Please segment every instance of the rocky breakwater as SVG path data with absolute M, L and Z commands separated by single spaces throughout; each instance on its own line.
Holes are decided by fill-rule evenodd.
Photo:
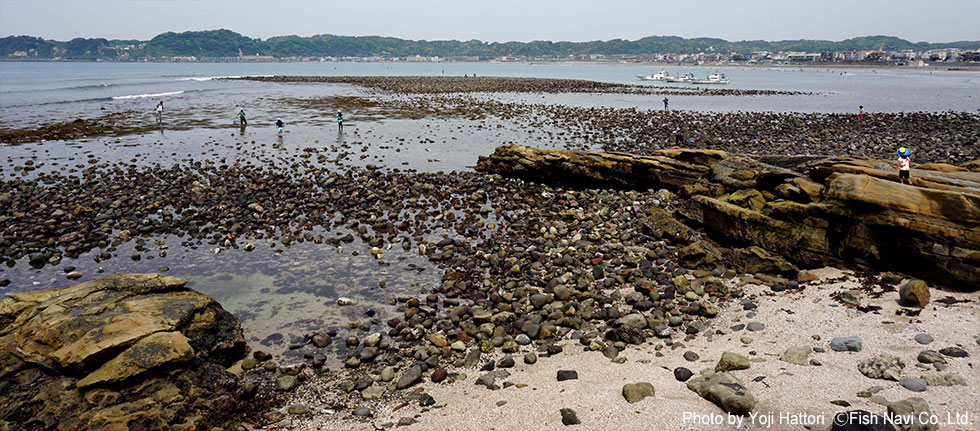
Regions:
M 116 274 L 61 289 L 15 294 L 0 300 L 0 429 L 59 430 L 99 429 L 106 430 L 207 429 L 226 420 L 235 410 L 238 386 L 236 377 L 225 369 L 245 356 L 247 348 L 238 320 L 209 297 L 184 287 L 187 280 L 158 274 Z
M 476 170 L 576 186 L 642 189 L 673 188 L 680 198 L 673 216 L 710 234 L 722 247 L 707 242 L 688 254 L 697 259 L 726 259 L 745 271 L 757 271 L 765 267 L 793 271 L 786 261 L 808 267 L 828 265 L 872 267 L 897 271 L 919 277 L 933 283 L 963 290 L 980 290 L 980 172 L 975 161 L 962 165 L 924 164 L 913 171 L 914 187 L 898 184 L 893 166 L 882 161 L 846 157 L 828 158 L 805 156 L 742 156 L 714 150 L 663 150 L 644 156 L 630 154 L 550 150 L 508 145 L 499 147 L 492 155 L 480 158 Z M 646 222 L 653 227 L 666 215 L 655 211 Z

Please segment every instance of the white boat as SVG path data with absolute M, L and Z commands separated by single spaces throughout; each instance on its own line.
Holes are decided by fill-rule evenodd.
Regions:
M 657 73 L 646 76 L 640 75 L 636 75 L 639 79 L 647 81 L 665 81 L 670 77 L 669 73 L 664 70 L 662 70 Z
M 693 84 L 728 84 L 730 81 L 726 78 L 724 74 L 720 74 L 716 72 L 716 73 L 708 75 L 706 79 L 696 79 L 689 81 Z
M 668 82 L 690 82 L 696 79 L 694 75 L 690 73 L 687 73 L 679 77 L 673 77 L 669 76 L 664 79 Z

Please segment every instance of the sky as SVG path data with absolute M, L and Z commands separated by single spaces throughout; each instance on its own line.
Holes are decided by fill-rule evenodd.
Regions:
M 617 38 L 633 40 L 647 36 L 715 37 L 730 40 L 844 39 L 868 35 L 896 36 L 913 41 L 942 42 L 980 39 L 980 27 L 976 24 L 980 11 L 980 0 L 647 0 L 643 1 L 591 0 L 344 0 L 0 0 L 0 36 L 29 35 L 58 40 L 86 37 L 147 40 L 160 33 L 226 28 L 250 37 L 264 39 L 272 36 L 329 34 L 357 36 L 372 35 L 431 40 L 529 41 L 533 40 L 572 41 L 608 40 Z

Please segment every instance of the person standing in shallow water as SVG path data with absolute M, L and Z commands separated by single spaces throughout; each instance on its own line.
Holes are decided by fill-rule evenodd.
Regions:
M 343 115 L 341 111 L 339 109 L 337 112 L 337 121 L 339 129 L 343 129 Z
M 664 110 L 668 110 L 668 101 L 669 101 L 667 97 L 666 96 L 663 100 L 664 106 Z
M 155 115 L 157 123 L 162 123 L 163 103 L 161 100 L 156 107 L 155 110 Z
M 897 151 L 898 157 L 898 175 L 900 183 L 905 184 L 912 185 L 910 178 L 910 165 L 909 150 L 905 147 L 900 147 Z
M 242 126 L 247 126 L 247 122 L 246 118 L 243 107 L 239 113 L 239 118 L 241 127 Z

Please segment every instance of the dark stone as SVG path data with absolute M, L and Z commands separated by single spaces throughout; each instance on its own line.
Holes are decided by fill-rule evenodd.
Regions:
M 559 370 L 557 373 L 557 380 L 560 381 L 570 380 L 574 379 L 578 379 L 577 371 L 573 370 Z
M 434 383 L 439 383 L 445 380 L 448 376 L 448 372 L 443 368 L 438 368 L 431 374 L 430 380 Z
M 693 376 L 693 372 L 685 367 L 676 367 L 673 372 L 675 379 L 681 382 L 685 382 Z
M 939 353 L 946 356 L 960 358 L 967 357 L 970 355 L 966 351 L 958 347 L 945 347 L 947 348 L 939 349 Z
M 561 408 L 560 411 L 561 416 L 563 425 L 567 426 L 572 425 L 580 424 L 581 423 L 577 416 L 575 411 L 569 408 Z

